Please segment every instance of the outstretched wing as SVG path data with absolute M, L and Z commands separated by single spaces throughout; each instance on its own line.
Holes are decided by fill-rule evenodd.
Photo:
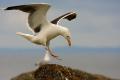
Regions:
M 51 23 L 56 24 L 58 24 L 59 23 L 61 19 L 66 19 L 70 21 L 76 18 L 77 14 L 74 12 L 69 12 L 65 14 L 51 21 Z
M 24 12 L 30 13 L 28 19 L 29 27 L 36 33 L 40 32 L 40 31 L 42 27 L 42 25 L 44 25 L 48 23 L 48 20 L 46 18 L 46 14 L 48 10 L 50 7 L 51 6 L 45 3 L 41 3 L 39 4 L 34 4 L 24 5 L 12 6 L 5 9 L 6 10 L 20 10 Z
M 14 6 L 8 7 L 4 10 L 20 10 L 24 12 L 30 13 L 34 11 L 35 11 L 35 7 L 34 9 L 32 5 L 20 5 L 18 6 Z

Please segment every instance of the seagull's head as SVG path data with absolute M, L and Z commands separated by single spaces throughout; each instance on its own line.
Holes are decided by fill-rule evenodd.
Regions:
M 65 27 L 62 27 L 61 33 L 61 37 L 62 35 L 67 41 L 69 46 L 71 46 L 71 35 L 69 29 Z

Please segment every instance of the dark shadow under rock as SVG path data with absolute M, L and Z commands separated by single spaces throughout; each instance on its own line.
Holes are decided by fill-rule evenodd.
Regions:
M 111 79 L 100 75 L 96 75 L 92 74 L 82 71 L 74 69 L 64 66 L 63 66 L 56 64 L 44 64 L 46 65 L 41 65 L 39 68 L 34 71 L 29 72 L 25 73 L 22 74 L 10 80 L 113 80 Z

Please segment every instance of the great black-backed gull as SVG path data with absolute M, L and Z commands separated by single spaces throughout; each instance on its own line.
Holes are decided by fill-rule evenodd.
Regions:
M 60 35 L 64 37 L 67 41 L 69 46 L 71 46 L 71 35 L 69 29 L 65 27 L 58 25 L 58 22 L 62 19 L 66 19 L 70 21 L 76 18 L 76 13 L 74 12 L 69 12 L 57 18 L 52 21 L 48 21 L 46 17 L 47 12 L 50 7 L 50 5 L 46 3 L 42 3 L 38 4 L 34 4 L 22 5 L 7 7 L 5 10 L 20 10 L 24 12 L 29 13 L 28 19 L 29 29 L 33 32 L 32 36 L 31 34 L 21 33 L 23 32 L 17 32 L 16 34 L 21 36 L 33 43 L 40 45 L 43 45 L 47 51 L 48 51 L 51 56 L 57 59 L 59 59 L 58 56 L 57 56 L 54 54 L 53 53 L 49 46 L 50 44 L 50 40 L 51 40 L 56 37 Z M 45 59 L 46 61 L 46 56 Z

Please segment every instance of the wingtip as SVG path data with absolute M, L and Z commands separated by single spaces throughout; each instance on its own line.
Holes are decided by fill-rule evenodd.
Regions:
M 13 7 L 8 7 L 3 10 L 11 10 L 12 8 Z
M 8 10 L 8 8 L 3 9 L 6 10 Z
M 5 10 L 12 10 L 16 9 L 18 8 L 15 8 L 19 6 L 11 6 L 4 9 Z
M 70 13 L 74 15 L 77 16 L 77 13 L 75 12 L 72 12 Z
M 70 21 L 76 18 L 77 17 L 77 13 L 75 12 L 69 12 L 69 15 L 64 18 L 66 18 Z
M 77 13 L 72 11 L 67 13 L 70 14 L 76 14 L 77 16 Z

